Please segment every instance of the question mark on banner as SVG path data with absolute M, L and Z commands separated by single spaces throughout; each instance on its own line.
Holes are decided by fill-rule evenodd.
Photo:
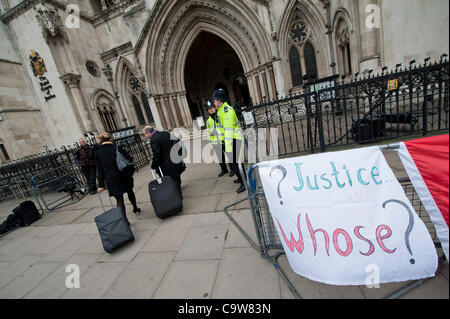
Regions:
M 399 200 L 398 200 L 393 199 L 385 201 L 382 205 L 384 209 L 386 205 L 391 202 L 397 203 L 405 207 L 408 212 L 409 216 L 409 223 L 405 233 L 405 243 L 408 250 L 411 255 L 413 256 L 412 250 L 411 250 L 409 241 L 409 237 L 414 225 L 414 217 L 413 213 L 409 207 L 408 205 L 407 205 L 403 202 Z M 410 262 L 411 264 L 415 264 L 415 259 L 411 257 Z
M 283 174 L 283 176 L 281 180 L 279 181 L 277 190 L 278 194 L 278 195 L 282 200 L 282 196 L 280 190 L 280 186 L 282 181 L 286 178 L 287 172 L 286 168 L 282 166 L 278 165 L 273 167 L 272 168 L 269 175 L 271 178 L 272 176 L 273 171 L 279 169 Z M 283 201 L 281 200 L 280 199 L 280 204 L 283 205 Z

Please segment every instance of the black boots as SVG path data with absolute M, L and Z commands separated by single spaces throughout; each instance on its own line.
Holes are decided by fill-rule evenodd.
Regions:
M 228 171 L 221 171 L 218 175 L 218 177 L 221 177 L 228 173 Z

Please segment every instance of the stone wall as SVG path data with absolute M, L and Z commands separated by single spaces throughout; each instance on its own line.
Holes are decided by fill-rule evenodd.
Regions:
M 403 63 L 403 66 L 409 66 L 409 63 L 412 59 L 416 59 L 417 63 L 423 63 L 425 58 L 430 57 L 431 61 L 438 60 L 443 53 L 449 54 L 449 0 L 385 0 L 381 2 L 382 4 L 382 25 L 384 56 L 384 65 L 394 68 L 397 63 Z
M 35 97 L 30 89 L 30 82 L 24 70 L 29 66 L 22 63 L 18 56 L 13 43 L 10 38 L 9 30 L 4 24 L 0 22 L 0 130 L 0 142 L 4 147 L 10 159 L 15 159 L 43 151 L 43 146 L 53 147 L 54 145 L 51 139 L 43 117 L 36 103 Z

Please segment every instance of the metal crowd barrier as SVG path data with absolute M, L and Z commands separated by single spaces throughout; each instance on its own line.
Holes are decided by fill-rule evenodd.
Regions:
M 0 224 L 4 222 L 13 211 L 13 209 L 19 206 L 21 202 L 30 200 L 34 202 L 42 216 L 46 211 L 53 211 L 59 208 L 67 206 L 80 200 L 87 195 L 87 182 L 79 167 L 73 164 L 71 164 L 40 172 L 33 175 L 30 180 L 20 180 L 0 187 Z M 8 231 L 9 232 L 17 228 L 17 227 Z
M 243 179 L 248 196 L 224 207 L 224 212 L 252 247 L 261 253 L 261 257 L 266 259 L 273 264 L 292 293 L 297 299 L 301 299 L 301 296 L 294 286 L 289 280 L 279 263 L 278 258 L 285 254 L 283 247 L 274 224 L 260 179 L 258 173 L 257 166 L 251 166 L 248 171 L 248 177 Z M 416 212 L 423 221 L 429 232 L 435 245 L 436 249 L 441 248 L 441 244 L 436 234 L 436 231 L 432 222 L 412 184 L 409 178 L 398 179 Z M 250 236 L 236 221 L 230 213 L 231 209 L 238 204 L 247 200 L 249 201 L 257 242 L 254 241 Z M 427 278 L 408 284 L 386 297 L 386 299 L 395 299 L 400 297 L 421 285 L 431 278 Z M 242 176 L 246 176 L 244 167 L 241 163 L 239 167 Z M 446 258 L 442 254 L 439 258 L 439 264 Z
M 35 192 L 30 183 L 26 181 L 19 181 L 9 185 L 7 185 L 0 187 L 0 225 L 7 219 L 9 215 L 13 214 L 13 209 L 19 206 L 21 202 L 30 200 L 34 202 L 41 215 L 43 214 L 44 210 L 41 203 L 35 195 Z M 19 227 L 14 227 L 16 228 L 11 229 L 6 233 L 0 235 L 0 237 L 5 235 L 10 232 L 14 230 Z
M 73 204 L 75 202 L 80 200 L 88 194 L 87 182 L 79 167 L 72 164 L 53 169 L 45 172 L 34 175 L 31 179 L 31 183 L 36 199 L 39 199 L 46 210 L 50 211 Z

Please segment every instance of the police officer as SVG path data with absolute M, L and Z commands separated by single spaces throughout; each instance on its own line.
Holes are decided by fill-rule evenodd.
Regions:
M 209 134 L 209 140 L 213 147 L 215 153 L 219 161 L 220 166 L 222 171 L 218 174 L 218 177 L 221 177 L 228 173 L 228 171 L 225 159 L 225 155 L 224 136 L 219 134 L 217 128 L 218 124 L 217 109 L 212 102 L 208 100 L 206 103 L 206 109 L 209 114 L 209 116 L 206 122 L 206 126 Z M 230 171 L 229 176 L 231 177 L 235 175 L 230 165 Z
M 217 109 L 217 116 L 218 120 L 217 129 L 219 136 L 223 136 L 225 151 L 225 153 L 229 161 L 231 170 L 233 170 L 237 178 L 233 183 L 239 183 L 240 187 L 238 188 L 237 193 L 241 193 L 245 190 L 242 177 L 239 171 L 238 162 L 242 144 L 241 130 L 239 125 L 239 121 L 234 110 L 227 102 L 227 93 L 222 89 L 216 89 L 213 94 L 213 101 L 214 105 Z

